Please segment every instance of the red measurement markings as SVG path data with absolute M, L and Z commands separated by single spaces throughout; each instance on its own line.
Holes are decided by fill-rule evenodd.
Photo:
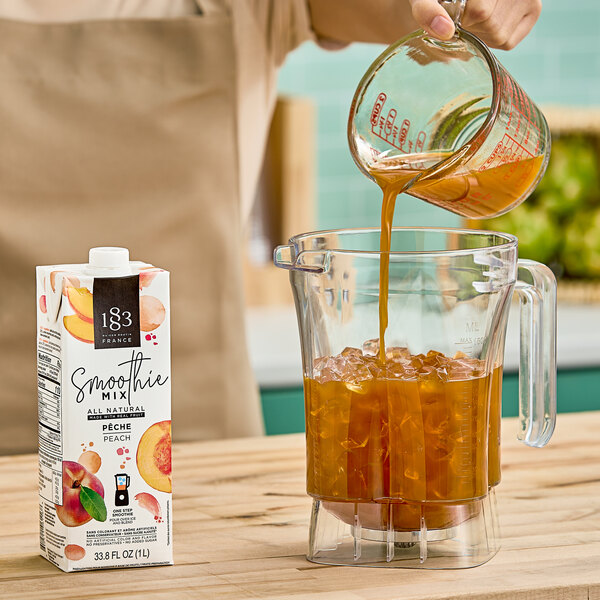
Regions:
M 390 136 L 394 130 L 394 124 L 397 114 L 396 109 L 390 109 L 387 116 L 385 123 L 385 132 L 386 136 Z
M 372 109 L 370 121 L 373 127 L 377 125 L 380 114 L 387 98 L 385 93 L 381 92 L 378 97 Z
M 506 164 L 513 165 L 506 170 L 502 179 L 505 181 L 512 180 L 516 172 L 518 178 L 510 183 L 516 185 L 528 179 L 531 172 L 535 165 L 532 160 L 529 164 L 529 169 L 524 165 L 520 165 L 522 160 L 530 159 L 535 156 L 509 135 L 505 134 L 490 156 L 478 170 L 483 171 Z
M 508 107 L 508 118 L 505 130 L 509 136 L 523 148 L 534 155 L 538 154 L 542 139 L 537 112 L 531 100 L 502 68 L 497 79 L 497 83 L 503 90 L 502 102 L 506 111 Z
M 383 108 L 388 97 L 382 92 L 378 96 L 372 108 L 370 120 L 373 134 L 384 141 L 391 146 L 403 153 L 410 153 L 414 150 L 418 151 L 422 151 L 425 145 L 426 135 L 425 131 L 419 131 L 416 141 L 409 140 L 410 120 L 404 119 L 399 127 L 400 120 L 396 108 L 390 108 L 386 113 Z

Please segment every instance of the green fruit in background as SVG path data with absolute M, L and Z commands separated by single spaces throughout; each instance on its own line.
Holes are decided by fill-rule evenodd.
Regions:
M 533 203 L 544 208 L 558 218 L 568 217 L 588 203 L 593 198 L 598 195 L 598 158 L 591 139 L 578 136 L 571 136 L 566 138 L 559 138 L 554 142 L 548 168 L 532 199 Z
M 511 233 L 519 238 L 519 256 L 549 264 L 556 274 L 579 278 L 600 277 L 600 162 L 598 138 L 578 134 L 559 137 L 553 141 L 552 152 L 547 170 L 537 188 L 526 202 L 507 214 L 485 222 L 485 228 Z
M 550 214 L 543 208 L 523 204 L 511 212 L 486 222 L 486 227 L 497 231 L 510 233 L 518 237 L 519 243 L 519 257 L 532 259 L 544 263 L 551 262 L 558 252 L 561 244 L 561 233 L 560 229 Z
M 566 269 L 568 275 L 575 277 L 600 277 L 600 210 L 582 212 L 577 214 L 567 228 L 565 235 L 565 243 L 561 255 L 561 259 Z

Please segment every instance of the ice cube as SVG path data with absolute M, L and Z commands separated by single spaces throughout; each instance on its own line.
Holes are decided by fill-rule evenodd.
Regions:
M 418 354 L 420 355 L 413 355 L 411 358 L 411 366 L 419 373 L 422 368 L 423 368 L 425 356 L 422 354 Z
M 386 359 L 393 361 L 406 361 L 410 360 L 411 356 L 410 351 L 405 347 L 391 347 L 386 349 Z
M 374 360 L 370 360 L 365 363 L 367 368 L 369 371 L 372 378 L 384 378 L 386 372 L 385 367 L 378 362 Z
M 450 362 L 449 377 L 452 380 L 459 380 L 472 379 L 478 377 L 482 374 L 484 365 L 483 361 L 465 356 L 466 357 L 456 358 Z
M 329 363 L 330 357 L 321 357 L 313 360 L 313 370 L 312 377 L 320 383 L 326 383 L 335 379 L 335 374 L 329 367 Z
M 322 369 L 326 368 L 328 359 L 330 357 L 321 357 L 313 360 L 313 372 L 316 376 Z
M 322 384 L 338 380 L 338 376 L 335 372 L 328 368 L 325 368 L 320 371 L 318 375 L 315 375 L 315 379 Z
M 386 364 L 386 372 L 388 377 L 394 379 L 414 379 L 416 372 L 409 361 L 391 361 Z
M 346 358 L 341 355 L 337 355 L 328 358 L 327 364 L 327 368 L 329 369 L 336 375 L 337 379 L 342 379 L 346 370 Z
M 363 343 L 362 347 L 362 351 L 365 356 L 378 356 L 379 352 L 379 338 L 375 338 L 367 340 Z
M 446 364 L 448 360 L 442 353 L 432 350 L 430 350 L 427 354 L 425 358 L 423 359 L 423 363 L 429 366 L 440 367 Z
M 439 366 L 436 370 L 437 377 L 443 382 L 445 382 L 449 380 L 449 376 L 448 367 L 444 366 Z
M 368 387 L 365 385 L 361 385 L 361 380 L 357 380 L 353 381 L 345 381 L 345 386 L 347 390 L 355 394 L 359 394 L 363 395 L 368 393 Z M 370 378 L 370 373 L 369 376 Z
M 352 347 L 346 347 L 340 354 L 341 356 L 348 357 L 355 357 L 362 358 L 362 353 L 360 349 Z

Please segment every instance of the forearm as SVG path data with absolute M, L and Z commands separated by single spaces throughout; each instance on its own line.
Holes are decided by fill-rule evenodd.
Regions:
M 363 42 L 390 43 L 419 28 L 412 16 L 410 4 L 405 0 L 308 0 L 313 28 L 316 34 L 321 38 L 345 42 L 359 41 Z

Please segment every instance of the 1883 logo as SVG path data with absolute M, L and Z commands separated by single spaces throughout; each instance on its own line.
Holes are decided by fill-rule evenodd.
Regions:
M 95 278 L 93 289 L 94 302 L 93 306 L 94 322 L 94 344 L 96 349 L 134 347 L 140 347 L 139 283 L 139 275 L 129 277 L 107 278 Z
M 131 312 L 126 310 L 122 311 L 118 306 L 110 307 L 110 316 L 107 321 L 107 312 L 102 313 L 102 328 L 108 328 L 112 331 L 120 331 L 122 327 L 130 327 L 133 322 L 131 316 Z

